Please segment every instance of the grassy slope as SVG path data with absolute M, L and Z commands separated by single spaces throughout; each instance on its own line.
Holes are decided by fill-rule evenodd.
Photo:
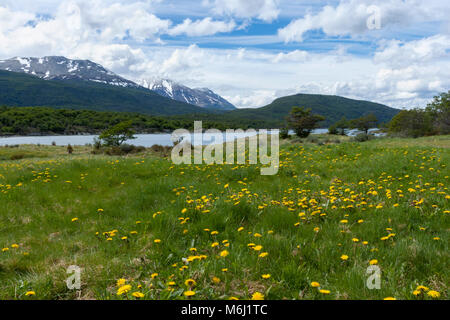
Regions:
M 380 299 L 390 296 L 400 299 L 415 299 L 411 292 L 420 284 L 441 292 L 441 298 L 448 298 L 448 236 L 449 184 L 450 140 L 448 136 L 413 140 L 385 139 L 360 144 L 348 143 L 321 146 L 284 144 L 282 148 L 282 167 L 278 175 L 262 177 L 256 166 L 174 166 L 167 160 L 145 155 L 140 157 L 118 158 L 87 155 L 83 149 L 72 158 L 61 154 L 61 148 L 55 147 L 56 157 L 0 162 L 0 248 L 10 248 L 0 254 L 0 298 L 30 299 L 23 295 L 29 290 L 34 290 L 38 299 L 69 299 L 79 297 L 76 293 L 65 287 L 66 267 L 74 264 L 83 268 L 81 298 L 116 298 L 116 280 L 124 277 L 133 288 L 129 293 L 140 291 L 149 299 L 179 299 L 187 288 L 184 283 L 189 277 L 196 280 L 196 298 L 205 299 L 249 298 L 257 290 L 272 299 Z M 381 290 L 368 290 L 365 286 L 366 270 L 371 259 L 376 259 L 383 272 Z M 206 254 L 206 259 L 192 262 L 182 271 L 183 257 Z M 309 285 L 313 280 L 332 293 L 323 295 Z M 249 242 L 264 246 L 260 251 L 248 249 Z M 327 216 L 320 216 L 313 199 Z M 230 251 L 227 257 L 218 257 L 223 250 Z M 260 252 L 268 252 L 267 258 L 257 258 Z M 174 281 L 173 290 L 166 290 L 169 281 Z M 340 258 L 344 253 L 350 257 L 345 263 Z M 391 233 L 396 235 L 386 240 L 380 239 Z M 211 277 L 218 277 L 222 282 L 214 283 Z M 271 274 L 270 279 L 262 279 L 262 274 Z M 415 207 L 412 201 L 425 199 Z M 221 243 L 217 248 L 210 247 L 215 242 Z M 1 156 L 7 148 L 0 148 Z M 304 211 L 305 218 L 298 217 Z
M 149 90 L 117 87 L 89 82 L 71 81 L 73 82 L 61 81 L 46 81 L 30 75 L 5 71 L 0 71 L 0 105 L 17 106 L 45 106 L 61 108 L 65 108 L 86 109 L 100 111 L 118 111 L 137 112 L 145 114 L 158 115 L 168 115 L 206 112 L 205 109 L 163 97 Z

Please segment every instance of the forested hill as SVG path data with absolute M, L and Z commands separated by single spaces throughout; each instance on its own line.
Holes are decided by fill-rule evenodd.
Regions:
M 370 113 L 374 113 L 380 122 L 388 122 L 400 111 L 381 104 L 366 101 L 356 100 L 335 96 L 304 94 L 298 94 L 277 99 L 265 107 L 254 109 L 241 109 L 230 111 L 224 111 L 210 110 L 167 98 L 142 87 L 123 87 L 84 81 L 75 81 L 44 80 L 31 75 L 6 71 L 0 71 L 0 106 L 23 107 L 43 106 L 58 109 L 68 109 L 119 112 L 130 112 L 153 116 L 170 116 L 169 122 L 176 121 L 185 123 L 201 120 L 217 123 L 217 128 L 282 128 L 285 124 L 285 119 L 294 106 L 309 108 L 314 112 L 327 118 L 320 126 L 326 127 L 344 117 L 348 119 L 354 119 Z M 11 127 L 5 123 L 4 126 Z
M 324 95 L 304 94 L 298 94 L 280 98 L 275 100 L 270 104 L 264 107 L 256 109 L 245 109 L 235 110 L 227 113 L 227 117 L 237 119 L 251 119 L 254 121 L 262 121 L 277 124 L 283 123 L 293 106 L 311 108 L 313 112 L 325 117 L 326 119 L 322 126 L 326 127 L 344 117 L 348 119 L 355 119 L 370 113 L 374 113 L 380 122 L 389 122 L 400 110 L 396 109 L 380 104 L 366 101 L 349 99 L 344 97 Z
M 15 106 L 45 106 L 57 108 L 76 109 L 86 109 L 100 111 L 138 112 L 143 114 L 156 115 L 167 115 L 208 112 L 202 108 L 163 97 L 156 93 L 144 88 L 122 87 L 92 82 L 76 81 L 43 80 L 35 76 L 7 71 L 0 71 L 0 105 Z

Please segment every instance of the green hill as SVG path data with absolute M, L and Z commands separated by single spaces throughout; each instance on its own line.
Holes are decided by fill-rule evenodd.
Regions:
M 284 126 L 284 120 L 294 106 L 310 108 L 317 114 L 323 115 L 326 119 L 320 126 L 326 127 L 340 119 L 344 116 L 348 119 L 354 119 L 373 112 L 381 122 L 388 122 L 400 111 L 381 104 L 366 101 L 354 100 L 336 96 L 301 94 L 279 98 L 267 106 L 256 109 L 241 109 L 223 112 L 209 110 L 167 98 L 144 88 L 126 88 L 92 82 L 80 81 L 72 81 L 44 80 L 30 75 L 5 71 L 0 71 L 0 105 L 16 107 L 44 106 L 59 109 L 69 109 L 124 112 L 130 112 L 156 116 L 171 116 L 170 120 L 187 121 L 201 120 L 220 123 L 221 127 L 232 128 L 238 127 L 245 128 L 278 128 Z
M 356 100 L 336 96 L 305 94 L 298 94 L 296 95 L 284 97 L 277 99 L 270 104 L 264 107 L 256 109 L 241 109 L 232 111 L 226 114 L 226 119 L 250 119 L 254 122 L 260 121 L 264 123 L 279 126 L 283 124 L 284 120 L 291 110 L 293 106 L 311 108 L 313 112 L 321 115 L 325 117 L 326 121 L 321 124 L 325 127 L 339 120 L 344 116 L 348 119 L 354 119 L 370 113 L 374 113 L 380 122 L 388 122 L 400 111 L 381 104 L 366 101 Z
M 43 80 L 37 77 L 25 74 L 5 71 L 0 71 L 0 105 L 14 106 L 18 107 L 29 106 L 45 106 L 57 108 L 76 109 L 86 109 L 100 111 L 118 111 L 135 112 L 152 115 L 169 115 L 207 112 L 202 108 L 160 96 L 158 94 L 146 89 L 120 87 L 92 82 L 82 81 L 69 81 Z

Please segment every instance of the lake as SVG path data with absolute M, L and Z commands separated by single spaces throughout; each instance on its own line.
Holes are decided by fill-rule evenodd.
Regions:
M 28 136 L 6 137 L 0 137 L 0 146 L 9 145 L 32 144 L 50 145 L 54 143 L 59 146 L 64 146 L 69 144 L 74 145 L 81 145 L 92 144 L 97 135 L 78 135 L 74 136 Z M 173 143 L 171 139 L 171 134 L 137 134 L 135 140 L 128 141 L 127 143 L 138 146 L 151 147 L 154 145 L 173 146 Z M 194 141 L 193 145 L 201 144 L 206 145 L 213 143 L 214 139 L 210 135 L 206 134 L 203 135 L 203 141 L 199 144 L 199 136 L 195 134 L 191 134 L 190 136 L 185 137 L 187 140 Z M 312 134 L 323 134 L 328 132 L 328 129 L 315 129 Z M 234 137 L 237 138 L 243 138 L 255 135 L 253 134 L 239 134 Z M 347 134 L 351 136 L 356 135 L 356 130 L 351 130 Z M 227 140 L 224 133 L 224 142 L 231 141 L 228 138 Z
M 98 135 L 80 135 L 72 136 L 66 135 L 68 136 L 28 136 L 6 137 L 0 137 L 0 146 L 9 145 L 34 144 L 51 145 L 54 143 L 59 146 L 64 146 L 69 144 L 74 145 L 81 145 L 92 144 Z M 136 139 L 127 141 L 127 143 L 138 146 L 151 147 L 154 145 L 173 146 L 172 138 L 172 134 L 135 134 Z M 214 138 L 212 136 L 205 133 L 202 138 L 200 134 L 193 134 L 182 137 L 189 142 L 190 140 L 192 145 L 208 145 L 215 142 Z M 250 136 L 254 136 L 256 134 L 236 134 L 234 138 L 227 138 L 225 134 L 223 134 L 223 142 L 231 141 L 235 139 L 245 138 Z

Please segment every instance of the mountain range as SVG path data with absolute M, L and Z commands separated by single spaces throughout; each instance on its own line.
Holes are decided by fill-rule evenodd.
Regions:
M 168 79 L 159 79 L 150 81 L 143 80 L 140 84 L 145 87 L 163 96 L 179 101 L 210 109 L 225 110 L 234 110 L 237 108 L 226 100 L 209 89 L 207 88 L 199 88 L 193 89 Z
M 0 60 L 0 70 L 22 73 L 33 75 L 45 80 L 75 80 L 90 81 L 105 84 L 124 87 L 135 88 L 139 87 L 137 84 L 129 80 L 125 79 L 106 69 L 102 66 L 89 60 L 73 60 L 58 56 L 51 56 L 40 58 L 22 58 L 18 57 L 6 60 Z
M 238 109 L 221 97 L 208 89 L 193 89 L 166 79 L 154 81 L 143 81 L 136 83 L 117 75 L 98 64 L 88 60 L 73 60 L 62 57 L 45 57 L 43 58 L 15 58 L 7 60 L 0 60 L 0 105 L 19 107 L 26 106 L 44 106 L 62 109 L 131 112 L 159 116 L 170 116 L 184 120 L 208 120 L 226 124 L 240 125 L 244 128 L 249 127 L 259 128 L 282 127 L 286 118 L 293 106 L 311 108 L 313 112 L 324 116 L 327 120 L 322 123 L 323 128 L 343 117 L 354 119 L 373 112 L 381 122 L 387 122 L 400 111 L 381 104 L 365 101 L 355 100 L 337 96 L 306 94 L 300 94 L 276 99 L 269 105 L 254 109 Z
M 58 80 L 44 80 L 29 74 L 6 71 L 0 71 L 0 105 L 20 107 L 27 106 L 44 106 L 62 109 L 79 109 L 102 111 L 122 111 L 133 112 L 151 115 L 179 115 L 195 113 L 207 113 L 206 109 L 167 98 L 142 87 L 125 87 L 89 81 L 81 81 L 72 79 Z
M 116 86 L 128 88 L 136 88 L 143 87 L 151 90 L 167 98 L 208 109 L 229 110 L 236 109 L 233 105 L 212 91 L 206 88 L 202 89 L 192 89 L 167 79 L 148 82 L 144 80 L 137 83 L 126 79 L 108 70 L 102 66 L 89 60 L 75 60 L 60 56 L 49 56 L 40 58 L 26 57 L 17 57 L 6 60 L 0 60 L 0 70 L 22 73 L 36 76 L 44 80 L 59 80 L 63 81 L 72 80 L 87 81 Z

